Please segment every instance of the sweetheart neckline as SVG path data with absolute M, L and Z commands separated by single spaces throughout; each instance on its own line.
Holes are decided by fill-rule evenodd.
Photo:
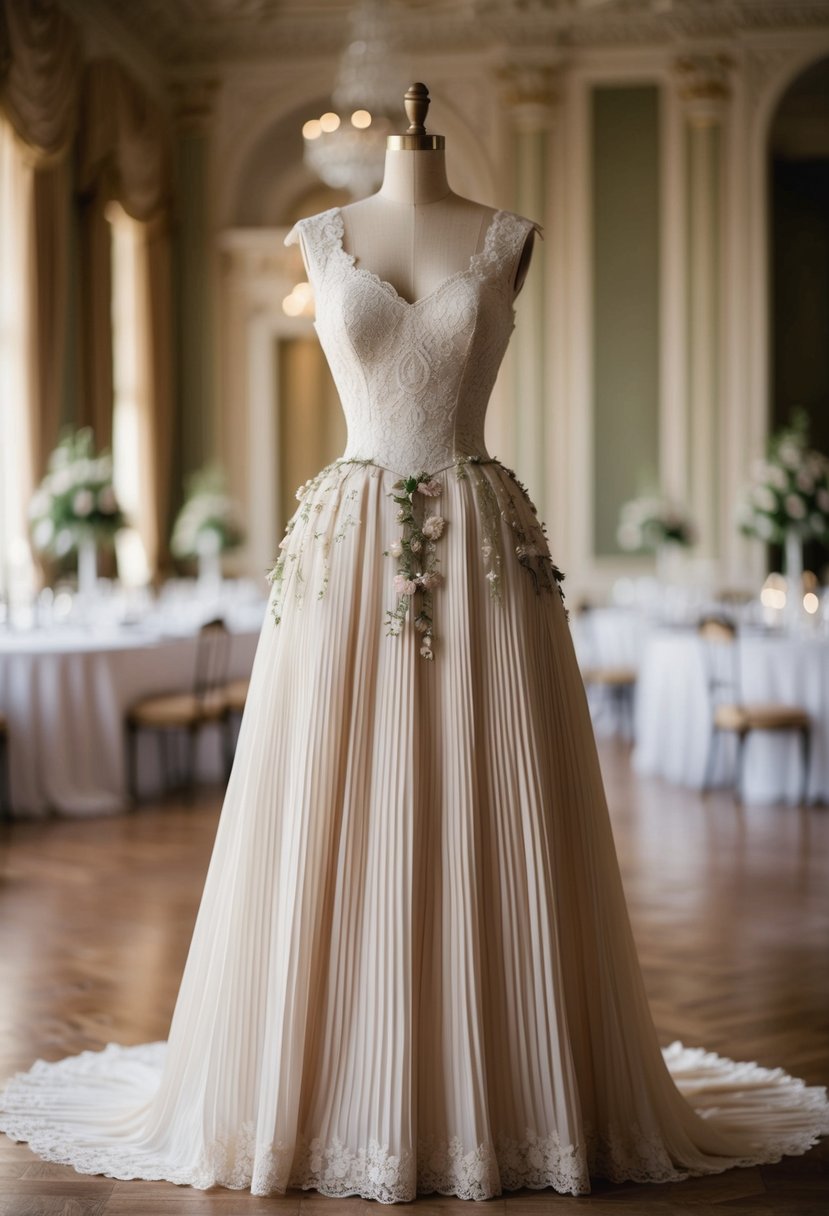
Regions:
M 495 210 L 488 223 L 481 249 L 477 250 L 470 256 L 468 265 L 444 279 L 431 291 L 413 301 L 408 300 L 388 281 L 381 278 L 376 272 L 357 265 L 357 255 L 347 251 L 344 246 L 344 224 L 341 207 L 335 207 L 331 209 L 336 219 L 336 242 L 335 247 L 354 273 L 362 275 L 378 285 L 396 302 L 407 309 L 414 309 L 437 296 L 446 286 L 477 271 L 478 265 L 490 251 L 490 246 L 497 224 L 505 213 L 503 209 Z

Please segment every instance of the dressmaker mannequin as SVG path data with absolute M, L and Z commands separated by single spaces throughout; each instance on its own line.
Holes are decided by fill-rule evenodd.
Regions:
M 342 208 L 345 250 L 356 257 L 356 266 L 373 272 L 393 286 L 399 295 L 410 303 L 432 293 L 447 277 L 467 269 L 471 256 L 482 248 L 487 228 L 495 210 L 451 192 L 446 175 L 444 136 L 427 134 L 423 126 L 430 100 L 425 85 L 416 83 L 407 90 L 404 103 L 411 124 L 405 134 L 388 138 L 383 183 L 378 193 Z M 531 257 L 534 232 L 530 231 L 516 271 L 515 288 L 517 292 L 523 284 Z

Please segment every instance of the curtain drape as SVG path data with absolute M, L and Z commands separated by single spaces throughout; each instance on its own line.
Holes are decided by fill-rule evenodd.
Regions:
M 2 91 L 3 108 L 12 125 L 29 150 L 36 164 L 64 158 L 71 145 L 77 125 L 78 89 L 81 59 L 79 38 L 75 25 L 54 0 L 0 0 L 0 36 L 4 44 L 0 56 L 4 67 Z
M 171 177 L 169 143 L 164 118 L 127 73 L 115 61 L 101 60 L 89 64 L 85 74 L 79 148 L 79 184 L 84 200 L 82 222 L 84 315 L 85 319 L 84 356 L 87 417 L 104 443 L 111 442 L 113 384 L 111 352 L 111 245 L 106 215 L 106 203 L 116 199 L 130 216 L 144 225 L 141 276 L 143 296 L 138 309 L 140 331 L 135 339 L 147 358 L 147 412 L 143 421 L 141 465 L 144 490 L 153 509 L 143 513 L 137 523 L 153 573 L 168 565 L 174 393 L 170 207 Z
M 77 422 L 93 425 L 98 445 L 111 444 L 113 395 L 111 297 L 111 236 L 106 216 L 107 203 L 116 199 L 129 215 L 146 226 L 143 250 L 146 293 L 139 314 L 145 332 L 136 338 L 148 357 L 145 480 L 153 508 L 141 530 L 152 570 L 167 563 L 172 456 L 173 360 L 170 218 L 171 164 L 168 129 L 164 116 L 117 61 L 103 59 L 88 63 L 82 73 L 80 44 L 76 25 L 54 0 L 0 0 L 0 106 L 24 146 L 32 168 L 28 311 L 28 393 L 31 423 L 26 443 L 26 496 L 40 479 L 58 435 L 62 411 L 68 312 L 70 218 L 73 187 L 77 187 L 80 212 L 81 269 L 79 334 L 82 383 Z M 75 182 L 70 156 L 77 152 Z
M 53 0 L 0 0 L 0 107 L 19 138 L 33 171 L 27 249 L 28 258 L 27 333 L 29 424 L 27 450 L 22 456 L 28 472 L 20 487 L 27 497 L 44 473 L 48 457 L 57 440 L 61 417 L 68 306 L 69 221 L 72 189 L 70 163 L 77 126 L 81 54 L 78 34 L 74 23 Z
M 143 305 L 146 324 L 148 383 L 148 404 L 147 433 L 150 458 L 143 462 L 142 474 L 152 511 L 148 513 L 148 526 L 142 537 L 151 571 L 164 570 L 169 565 L 169 546 L 173 446 L 172 442 L 174 410 L 173 387 L 173 331 L 172 249 L 169 219 L 163 212 L 144 224 L 145 295 Z
M 113 394 L 111 306 L 111 238 L 106 215 L 107 202 L 116 198 L 131 217 L 147 225 L 143 243 L 145 296 L 140 315 L 145 332 L 136 338 L 149 357 L 145 475 L 153 509 L 141 531 L 153 571 L 166 562 L 169 524 L 173 393 L 172 297 L 169 202 L 171 178 L 168 133 L 163 116 L 119 64 L 111 60 L 92 61 L 81 78 L 81 53 L 77 28 L 54 0 L 0 0 L 0 106 L 26 150 L 33 172 L 28 248 L 28 395 L 30 423 L 24 443 L 27 475 L 21 482 L 21 494 L 28 496 L 44 473 L 48 457 L 57 440 L 62 411 L 68 311 L 70 213 L 73 184 L 70 157 L 76 146 L 81 248 L 80 334 L 83 381 L 78 422 L 93 425 L 99 446 L 111 444 Z
M 30 319 L 28 341 L 29 378 L 33 407 L 31 411 L 31 460 L 32 480 L 36 483 L 41 478 L 58 437 L 62 417 L 69 296 L 69 250 L 71 194 L 71 171 L 68 155 L 47 167 L 34 169 L 31 194 L 32 212 L 28 248 L 28 271 Z
M 80 346 L 82 396 L 78 404 L 77 424 L 92 426 L 98 447 L 110 447 L 112 440 L 113 390 L 111 230 L 106 215 L 108 199 L 106 191 L 102 190 L 82 200 L 80 206 L 80 243 L 79 294 L 81 311 Z

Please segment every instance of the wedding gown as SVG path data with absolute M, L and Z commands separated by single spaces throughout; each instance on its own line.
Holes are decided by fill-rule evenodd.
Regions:
M 243 724 L 168 1043 L 119 1046 L 35 1066 L 7 1083 L 0 1127 L 44 1158 L 88 1173 L 274 1192 L 292 1186 L 395 1203 L 433 1191 L 481 1200 L 521 1186 L 586 1194 L 592 1177 L 660 1182 L 803 1154 L 829 1126 L 826 1092 L 784 1074 L 674 1044 L 661 1051 L 651 1019 L 629 925 L 588 711 L 554 565 L 534 506 L 513 473 L 488 454 L 482 440 L 487 402 L 514 323 L 512 282 L 532 222 L 505 211 L 494 213 L 480 253 L 426 296 L 410 303 L 344 251 L 341 213 L 336 208 L 297 224 L 315 290 L 318 333 L 338 386 L 348 423 L 347 451 L 304 486 L 272 574 L 270 608 L 261 630 Z

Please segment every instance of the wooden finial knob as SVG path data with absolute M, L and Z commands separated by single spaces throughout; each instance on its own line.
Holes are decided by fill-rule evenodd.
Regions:
M 416 81 L 408 87 L 404 99 L 405 110 L 410 122 L 406 134 L 419 135 L 425 134 L 425 121 L 430 103 L 429 93 L 426 85 Z
M 425 130 L 425 120 L 430 104 L 428 86 L 418 81 L 409 86 L 405 94 L 404 101 L 405 111 L 410 123 L 406 133 L 398 135 L 396 134 L 387 136 L 387 148 L 395 151 L 441 150 L 445 148 L 445 137 L 437 134 L 428 134 Z

